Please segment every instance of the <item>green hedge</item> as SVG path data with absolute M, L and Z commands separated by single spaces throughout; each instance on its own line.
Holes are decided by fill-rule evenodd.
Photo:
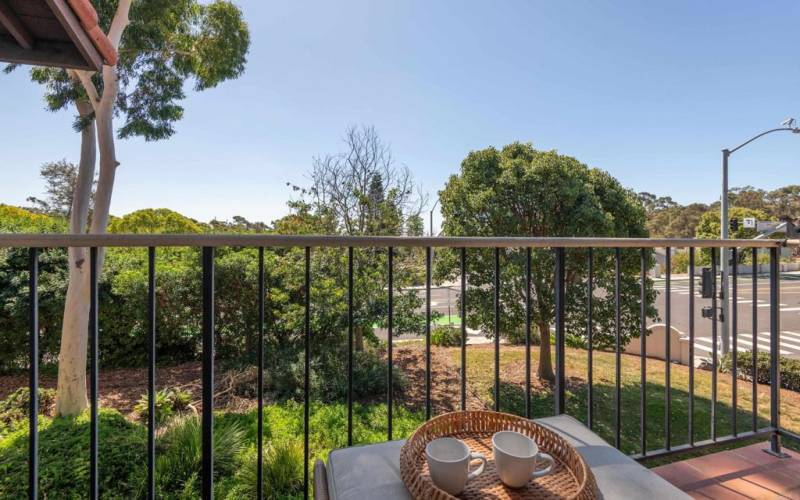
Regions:
M 431 344 L 436 346 L 445 347 L 457 347 L 461 346 L 461 333 L 460 329 L 454 328 L 447 326 L 440 326 L 435 328 L 431 333 Z
M 780 374 L 781 372 L 780 387 L 795 391 L 800 391 L 800 360 L 793 359 L 785 357 L 780 357 Z M 770 384 L 770 355 L 766 352 L 757 352 L 757 382 L 763 384 Z M 737 357 L 738 376 L 742 378 L 752 380 L 753 375 L 752 364 L 752 352 L 740 352 Z M 720 361 L 720 372 L 727 373 L 732 373 L 733 361 L 732 352 L 724 355 Z

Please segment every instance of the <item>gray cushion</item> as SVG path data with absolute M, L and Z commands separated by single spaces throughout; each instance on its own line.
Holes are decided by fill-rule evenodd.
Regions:
M 610 445 L 580 422 L 569 415 L 561 415 L 536 420 L 536 422 L 557 432 L 576 448 L 584 458 L 594 474 L 600 492 L 605 499 L 689 499 L 688 495 L 626 455 Z
M 654 473 L 612 447 L 574 418 L 564 415 L 536 420 L 537 422 L 554 430 L 567 439 L 583 456 L 594 473 L 602 497 L 609 499 L 687 499 L 687 495 Z M 404 500 L 411 498 L 402 481 L 399 468 L 400 449 L 404 441 L 394 441 L 385 443 L 338 449 L 331 452 L 328 459 L 327 472 L 330 498 L 334 500 L 365 500 L 369 499 L 390 500 Z
M 405 440 L 333 450 L 329 455 L 327 466 L 329 497 L 333 500 L 346 500 L 350 499 L 361 500 L 375 499 L 386 500 L 403 500 L 411 498 L 401 478 L 399 464 L 400 450 Z

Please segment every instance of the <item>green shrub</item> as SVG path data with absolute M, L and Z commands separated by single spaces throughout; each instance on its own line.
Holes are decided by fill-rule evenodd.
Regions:
M 30 400 L 30 393 L 29 388 L 20 388 L 7 396 L 4 400 L 0 401 L 0 437 L 14 431 L 22 424 L 26 424 L 29 410 Z M 40 388 L 38 392 L 40 409 L 46 409 L 53 405 L 55 401 L 56 392 L 52 389 L 42 389 Z
M 201 422 L 198 416 L 192 415 L 172 422 L 166 429 L 158 441 L 156 468 L 157 485 L 160 491 L 160 497 L 183 498 L 189 493 L 191 498 L 199 495 L 198 474 L 201 468 L 202 448 Z M 244 449 L 246 441 L 246 432 L 244 427 L 236 420 L 215 419 L 213 437 L 214 459 L 214 477 L 233 475 L 236 469 L 238 455 Z
M 179 414 L 185 411 L 191 401 L 191 394 L 176 388 L 168 388 L 157 391 L 155 395 L 155 402 L 156 424 L 161 425 L 171 419 L 174 415 Z M 148 394 L 143 394 L 137 403 L 134 407 L 134 411 L 137 415 L 139 419 L 146 423 L 148 421 L 149 407 Z
M 431 333 L 431 344 L 436 346 L 445 347 L 456 347 L 461 346 L 461 333 L 460 329 L 447 326 L 436 326 Z
M 387 388 L 387 363 L 378 349 L 366 347 L 364 351 L 355 351 L 353 357 L 353 390 L 356 399 L 369 400 L 379 398 L 386 394 Z M 339 356 L 325 356 L 312 368 L 311 381 L 311 388 L 314 399 L 318 399 L 324 402 L 341 401 L 346 400 L 348 390 L 346 354 Z M 394 367 L 393 372 L 393 382 L 395 390 L 400 390 L 405 386 L 406 380 L 400 368 Z M 301 397 L 302 384 L 293 384 L 298 392 L 294 396 Z M 300 376 L 303 365 L 299 363 L 294 366 Z
M 39 436 L 40 450 L 39 483 L 41 498 L 85 498 L 89 477 L 90 414 L 86 412 L 75 418 L 60 417 L 52 419 L 40 416 Z M 103 498 L 133 498 L 140 495 L 146 473 L 143 465 L 147 434 L 144 426 L 127 420 L 118 411 L 101 409 L 99 413 L 99 440 L 100 452 L 99 487 Z M 27 425 L 0 440 L 0 498 L 27 498 L 28 450 L 28 433 Z
M 263 453 L 263 470 L 262 485 L 265 498 L 303 498 L 303 479 L 304 475 L 303 462 L 304 456 L 302 442 L 298 440 L 278 440 L 274 442 L 265 442 Z M 251 447 L 246 453 L 241 466 L 233 479 L 234 486 L 227 494 L 226 498 L 232 499 L 245 498 L 255 498 L 257 490 L 257 451 L 256 447 Z
M 780 387 L 795 391 L 800 391 L 800 360 L 793 359 L 785 357 L 780 357 Z M 757 352 L 757 382 L 763 384 L 770 384 L 770 355 L 766 352 Z M 752 366 L 752 352 L 739 352 L 737 357 L 738 373 L 739 377 L 745 379 L 752 380 L 753 373 Z M 733 365 L 733 357 L 731 352 L 723 356 L 720 361 L 719 368 L 720 372 L 725 373 L 731 373 Z
M 587 349 L 588 345 L 588 341 L 584 336 L 568 333 L 565 336 L 565 346 L 576 349 Z

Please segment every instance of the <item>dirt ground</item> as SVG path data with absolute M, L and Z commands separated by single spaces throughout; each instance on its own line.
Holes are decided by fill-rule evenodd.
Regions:
M 132 415 L 135 404 L 147 391 L 147 368 L 127 369 L 101 369 L 99 393 L 101 407 L 111 407 L 127 415 Z M 420 410 L 425 409 L 425 352 L 423 344 L 397 346 L 394 351 L 394 366 L 404 374 L 405 380 L 403 387 L 398 389 L 395 395 L 397 402 L 411 409 Z M 435 414 L 460 409 L 460 368 L 452 362 L 449 350 L 431 346 L 431 403 Z M 157 389 L 177 387 L 192 394 L 193 406 L 199 409 L 202 390 L 201 382 L 202 366 L 198 361 L 173 366 L 156 368 Z M 232 375 L 249 384 L 251 377 L 240 373 L 234 374 L 217 371 L 216 403 L 218 407 L 245 409 L 255 405 L 255 401 L 229 395 Z M 7 397 L 11 392 L 28 385 L 28 375 L 0 376 L 0 399 Z M 467 409 L 485 409 L 486 407 L 474 393 L 467 389 Z M 43 375 L 40 379 L 40 388 L 56 388 L 57 380 L 55 376 Z M 42 408 L 44 414 L 52 414 L 52 408 Z

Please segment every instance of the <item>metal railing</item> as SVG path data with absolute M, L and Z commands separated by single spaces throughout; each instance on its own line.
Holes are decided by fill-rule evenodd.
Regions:
M 157 273 L 155 256 L 157 247 L 188 246 L 202 248 L 202 498 L 213 498 L 214 339 L 215 247 L 258 247 L 258 414 L 257 459 L 258 495 L 262 495 L 264 332 L 265 327 L 264 250 L 267 246 L 304 248 L 304 485 L 308 496 L 309 470 L 310 349 L 313 333 L 310 325 L 312 248 L 348 248 L 347 415 L 347 444 L 353 445 L 353 302 L 353 248 L 376 247 L 388 248 L 388 263 L 387 422 L 387 439 L 393 439 L 392 419 L 393 397 L 393 264 L 395 247 L 425 248 L 425 418 L 431 418 L 431 286 L 432 248 L 451 248 L 459 251 L 461 286 L 460 308 L 461 324 L 461 409 L 466 409 L 467 359 L 467 252 L 475 248 L 494 249 L 493 310 L 494 358 L 494 410 L 501 411 L 500 374 L 500 249 L 525 249 L 525 417 L 531 417 L 531 248 L 550 248 L 554 254 L 555 366 L 554 413 L 565 413 L 566 391 L 565 311 L 566 248 L 587 249 L 586 322 L 588 383 L 587 422 L 591 428 L 594 424 L 593 358 L 594 344 L 593 308 L 595 249 L 613 249 L 614 262 L 614 344 L 615 366 L 614 397 L 614 445 L 621 446 L 621 326 L 621 248 L 641 250 L 640 289 L 641 354 L 640 453 L 633 455 L 637 459 L 663 455 L 766 435 L 770 436 L 772 453 L 780 453 L 782 435 L 796 440 L 798 435 L 780 428 L 780 382 L 779 249 L 798 245 L 798 241 L 758 240 L 631 239 L 613 238 L 369 237 L 253 235 L 68 235 L 0 234 L 0 247 L 29 248 L 30 333 L 30 395 L 38 394 L 39 325 L 38 304 L 39 253 L 41 248 L 68 247 L 90 248 L 90 322 L 89 326 L 90 372 L 90 499 L 99 498 L 98 475 L 98 247 L 139 247 L 148 249 L 148 386 L 147 497 L 155 499 L 155 411 L 156 309 L 155 292 Z M 711 440 L 695 442 L 694 402 L 695 278 L 695 252 L 697 248 L 711 249 L 711 263 L 715 277 L 719 248 L 750 249 L 755 262 L 760 248 L 770 251 L 770 422 L 767 428 L 758 428 L 756 375 L 752 382 L 752 426 L 749 432 L 736 432 L 736 362 L 734 368 L 733 434 L 718 437 L 716 407 L 718 358 L 716 321 L 712 321 Z M 670 335 L 665 336 L 665 447 L 649 451 L 647 443 L 646 289 L 649 249 L 666 247 L 666 332 L 671 326 L 671 249 L 689 248 L 689 393 L 688 444 L 673 446 L 671 442 Z M 29 412 L 29 497 L 38 497 L 38 398 L 31 396 Z M 753 266 L 753 348 L 752 361 L 755 374 L 757 349 L 757 266 Z M 737 349 L 737 313 L 733 313 L 733 347 Z M 737 283 L 737 266 L 733 266 L 733 283 Z M 732 298 L 736 304 L 738 290 L 734 284 Z M 716 292 L 711 306 L 716 309 Z

